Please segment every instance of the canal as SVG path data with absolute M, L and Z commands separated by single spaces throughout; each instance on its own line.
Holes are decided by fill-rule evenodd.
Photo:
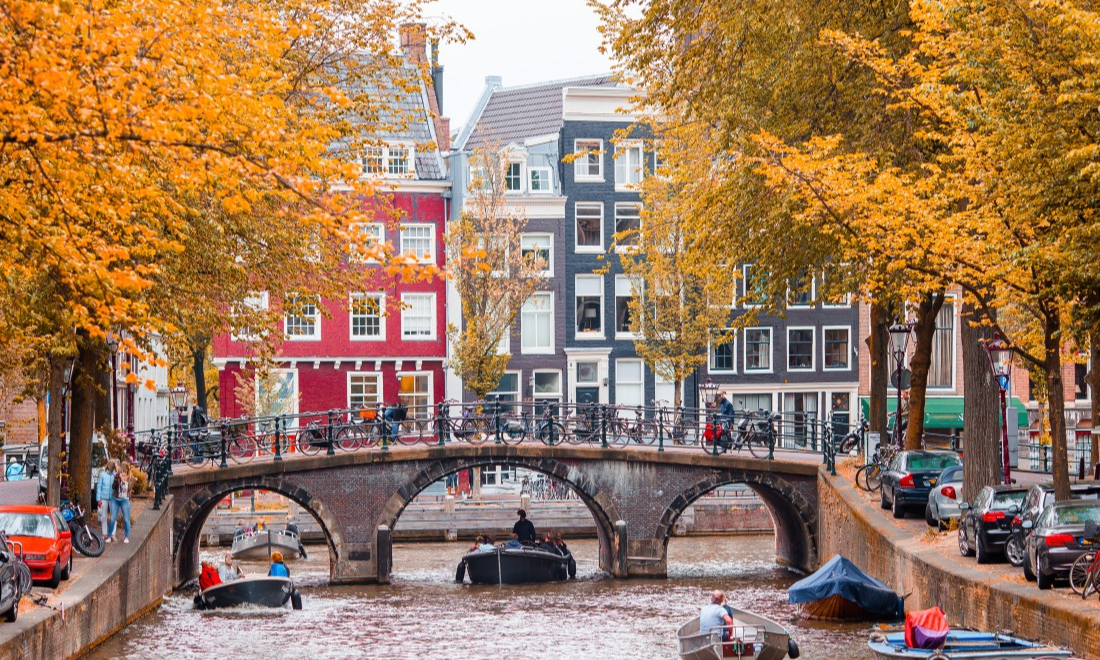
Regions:
M 580 660 L 677 659 L 675 632 L 679 625 L 696 614 L 714 588 L 723 588 L 735 606 L 757 612 L 786 625 L 800 645 L 805 660 L 868 660 L 866 624 L 845 625 L 801 622 L 786 600 L 786 588 L 800 577 L 774 564 L 774 537 L 766 536 L 675 538 L 669 543 L 669 579 L 614 581 L 598 570 L 596 540 L 575 540 L 569 544 L 578 561 L 578 579 L 566 583 L 512 586 L 477 586 L 454 584 L 454 571 L 467 543 L 395 544 L 393 584 L 382 586 L 328 586 L 328 550 L 317 545 L 308 559 L 291 563 L 291 571 L 303 594 L 304 611 L 259 609 L 202 612 L 192 609 L 192 593 L 179 592 L 167 598 L 160 609 L 121 631 L 89 656 L 94 659 L 287 659 L 324 660 L 371 658 L 400 660 L 414 658 Z M 266 565 L 245 563 L 246 572 L 266 572 Z

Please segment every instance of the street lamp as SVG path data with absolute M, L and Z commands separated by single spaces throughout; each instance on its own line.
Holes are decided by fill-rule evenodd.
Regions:
M 171 388 L 169 392 L 171 405 L 177 410 L 178 416 L 178 423 L 181 427 L 185 425 L 184 414 L 187 405 L 188 393 L 188 389 L 181 384 Z
M 897 394 L 897 402 L 895 412 L 894 430 L 895 436 L 895 444 L 901 449 L 903 442 L 903 437 L 901 433 L 902 407 L 902 379 L 904 360 L 906 355 L 912 323 L 897 320 L 888 329 L 891 341 L 892 352 L 896 365 L 896 379 L 895 386 Z
M 106 343 L 111 355 L 111 373 L 110 394 L 111 402 L 110 411 L 111 431 L 116 430 L 118 421 L 117 380 L 117 355 L 120 344 L 119 337 L 113 332 L 108 332 L 106 339 Z
M 1012 363 L 1013 348 L 999 333 L 994 333 L 993 338 L 984 344 L 988 355 L 991 369 L 998 382 L 1000 397 L 1001 423 L 1002 462 L 1004 483 L 1008 486 L 1011 482 L 1011 477 L 1007 420 L 1007 394 L 1009 386 Z
M 720 386 L 709 377 L 707 377 L 703 384 L 699 386 L 703 396 L 703 408 L 709 407 L 714 400 L 716 394 Z

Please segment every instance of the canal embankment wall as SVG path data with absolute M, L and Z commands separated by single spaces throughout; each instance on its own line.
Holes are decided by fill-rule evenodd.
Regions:
M 159 511 L 147 506 L 137 517 L 132 527 L 130 544 L 114 543 L 103 557 L 92 559 L 78 558 L 76 562 L 94 562 L 57 595 L 49 597 L 48 603 L 56 608 L 64 607 L 64 612 L 41 606 L 22 612 L 16 622 L 0 625 L 0 660 L 55 660 L 80 658 L 127 625 L 159 605 L 165 595 L 171 591 L 173 570 L 171 557 L 172 503 L 170 497 Z M 25 596 L 22 604 L 30 603 Z
M 906 610 L 923 609 L 938 605 L 945 611 L 950 621 L 984 630 L 1013 630 L 1019 635 L 1068 647 L 1086 658 L 1100 658 L 1100 612 L 1093 603 L 1083 603 L 1056 593 L 1040 591 L 1033 583 L 1016 583 L 982 570 L 974 561 L 945 555 L 912 533 L 896 527 L 883 511 L 870 502 L 843 476 L 831 476 L 822 468 L 819 480 L 819 512 L 818 537 L 819 559 L 822 564 L 836 554 L 841 554 L 906 597 Z

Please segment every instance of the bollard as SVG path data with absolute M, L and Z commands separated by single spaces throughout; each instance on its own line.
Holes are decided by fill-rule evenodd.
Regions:
M 326 432 L 327 455 L 331 456 L 335 455 L 335 445 L 334 430 L 336 415 L 334 411 L 330 410 L 328 413 L 328 422 Z
M 662 407 L 657 410 L 658 437 L 658 452 L 664 452 L 664 427 L 663 423 L 664 419 L 664 408 Z
M 170 476 L 172 472 L 171 464 L 172 466 L 173 444 L 173 428 L 169 427 L 167 434 L 167 451 L 166 455 L 167 467 L 167 472 Z
M 501 418 L 500 414 L 501 408 L 499 396 L 497 396 L 493 406 L 495 438 L 494 444 L 500 445 L 503 441 L 502 437 Z
M 276 418 L 275 435 L 274 434 L 275 443 L 275 453 L 273 461 L 282 461 L 281 449 L 282 439 L 283 419 L 282 415 Z
M 376 562 L 377 579 L 380 584 L 388 584 L 392 565 L 392 542 L 390 528 L 385 525 L 379 525 L 377 529 L 376 542 Z
M 526 510 L 530 509 L 531 501 L 531 497 L 529 493 L 525 493 L 521 495 L 520 508 Z
M 448 407 L 446 403 L 440 402 L 437 407 L 437 424 L 438 446 L 444 446 L 445 444 L 447 433 L 447 427 Z
M 455 500 L 453 495 L 447 495 L 444 499 L 444 512 L 452 514 L 455 513 Z
M 615 566 L 613 572 L 615 577 L 624 578 L 628 576 L 628 544 L 627 525 L 625 521 L 619 520 L 614 523 L 614 547 L 616 554 Z
M 228 468 L 227 457 L 227 436 L 228 434 L 226 422 L 222 421 L 219 424 L 220 443 L 221 455 L 220 468 Z

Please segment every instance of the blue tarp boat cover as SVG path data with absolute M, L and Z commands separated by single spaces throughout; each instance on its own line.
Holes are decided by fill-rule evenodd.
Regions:
M 854 603 L 874 616 L 880 617 L 901 618 L 904 614 L 902 601 L 897 594 L 884 583 L 866 574 L 851 562 L 840 555 L 836 555 L 816 572 L 791 586 L 788 590 L 788 598 L 790 603 L 806 603 L 838 595 Z

